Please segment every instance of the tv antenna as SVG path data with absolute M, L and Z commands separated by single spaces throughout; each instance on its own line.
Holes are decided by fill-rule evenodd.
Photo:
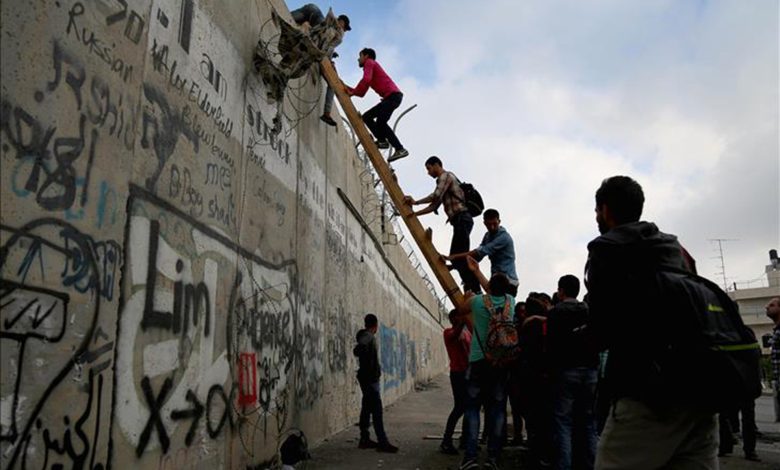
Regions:
M 719 255 L 712 258 L 720 260 L 721 271 L 715 274 L 722 276 L 724 290 L 729 290 L 728 287 L 726 274 L 724 253 L 723 252 L 723 243 L 726 242 L 739 241 L 738 239 L 716 238 L 707 240 L 712 243 L 717 243 L 718 247 L 718 251 Z

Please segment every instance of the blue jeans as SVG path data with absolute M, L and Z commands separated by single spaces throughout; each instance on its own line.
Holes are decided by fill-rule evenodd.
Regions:
M 290 12 L 295 23 L 299 25 L 305 22 L 309 22 L 310 26 L 313 27 L 324 21 L 324 15 L 317 5 L 309 3 L 301 7 Z
M 488 434 L 488 457 L 495 458 L 499 456 L 503 439 L 503 430 L 505 417 L 506 373 L 489 365 L 485 360 L 470 363 L 466 377 L 467 384 L 466 409 L 465 415 L 466 445 L 465 459 L 473 459 L 477 457 L 477 443 L 480 424 L 480 409 L 483 404 L 487 407 L 485 429 Z
M 329 86 L 327 86 L 324 105 L 323 110 L 323 114 L 330 114 L 331 112 L 334 100 L 334 93 L 333 89 Z
M 369 431 L 370 422 L 373 421 L 373 425 L 378 443 L 387 443 L 388 441 L 384 428 L 383 421 L 383 410 L 380 393 L 380 386 L 379 382 L 365 382 L 359 380 L 362 393 L 361 411 L 359 423 L 361 440 L 367 440 L 370 438 Z
M 452 443 L 452 438 L 456 426 L 459 419 L 464 415 L 466 403 L 466 371 L 450 371 L 450 379 L 454 401 L 453 408 L 448 418 L 445 429 L 444 435 L 442 440 L 442 444 Z M 465 439 L 466 429 L 466 420 L 464 419 L 462 423 L 462 431 L 461 440 Z
M 555 377 L 555 381 L 553 385 L 554 415 L 553 424 L 553 440 L 556 451 L 554 469 L 593 469 L 594 465 L 597 442 L 594 413 L 597 372 L 595 368 L 580 367 L 560 371 Z

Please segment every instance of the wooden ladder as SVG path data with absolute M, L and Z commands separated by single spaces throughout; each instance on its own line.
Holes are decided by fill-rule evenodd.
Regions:
M 462 306 L 464 299 L 462 292 L 442 259 L 432 243 L 430 230 L 426 231 L 416 216 L 411 216 L 412 211 L 411 207 L 404 203 L 404 195 L 389 165 L 382 156 L 364 122 L 344 89 L 344 85 L 333 67 L 329 59 L 325 58 L 321 62 L 321 73 L 335 93 L 354 131 L 362 145 L 391 199 L 432 270 L 448 297 L 458 309 Z

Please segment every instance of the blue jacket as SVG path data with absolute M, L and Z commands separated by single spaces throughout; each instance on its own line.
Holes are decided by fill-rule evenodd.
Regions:
M 500 227 L 494 235 L 487 231 L 480 246 L 476 250 L 480 259 L 487 255 L 491 262 L 491 275 L 498 273 L 502 273 L 509 277 L 512 281 L 518 281 L 515 264 L 515 253 L 513 241 L 510 235 L 504 227 Z

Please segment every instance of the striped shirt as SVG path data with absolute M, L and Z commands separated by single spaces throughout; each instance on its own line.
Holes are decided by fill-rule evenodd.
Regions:
M 443 203 L 445 212 L 449 220 L 462 211 L 466 210 L 464 203 L 465 196 L 458 180 L 452 172 L 444 171 L 437 179 L 437 183 L 436 188 L 433 193 L 429 196 L 432 200 L 432 204 L 435 210 Z

